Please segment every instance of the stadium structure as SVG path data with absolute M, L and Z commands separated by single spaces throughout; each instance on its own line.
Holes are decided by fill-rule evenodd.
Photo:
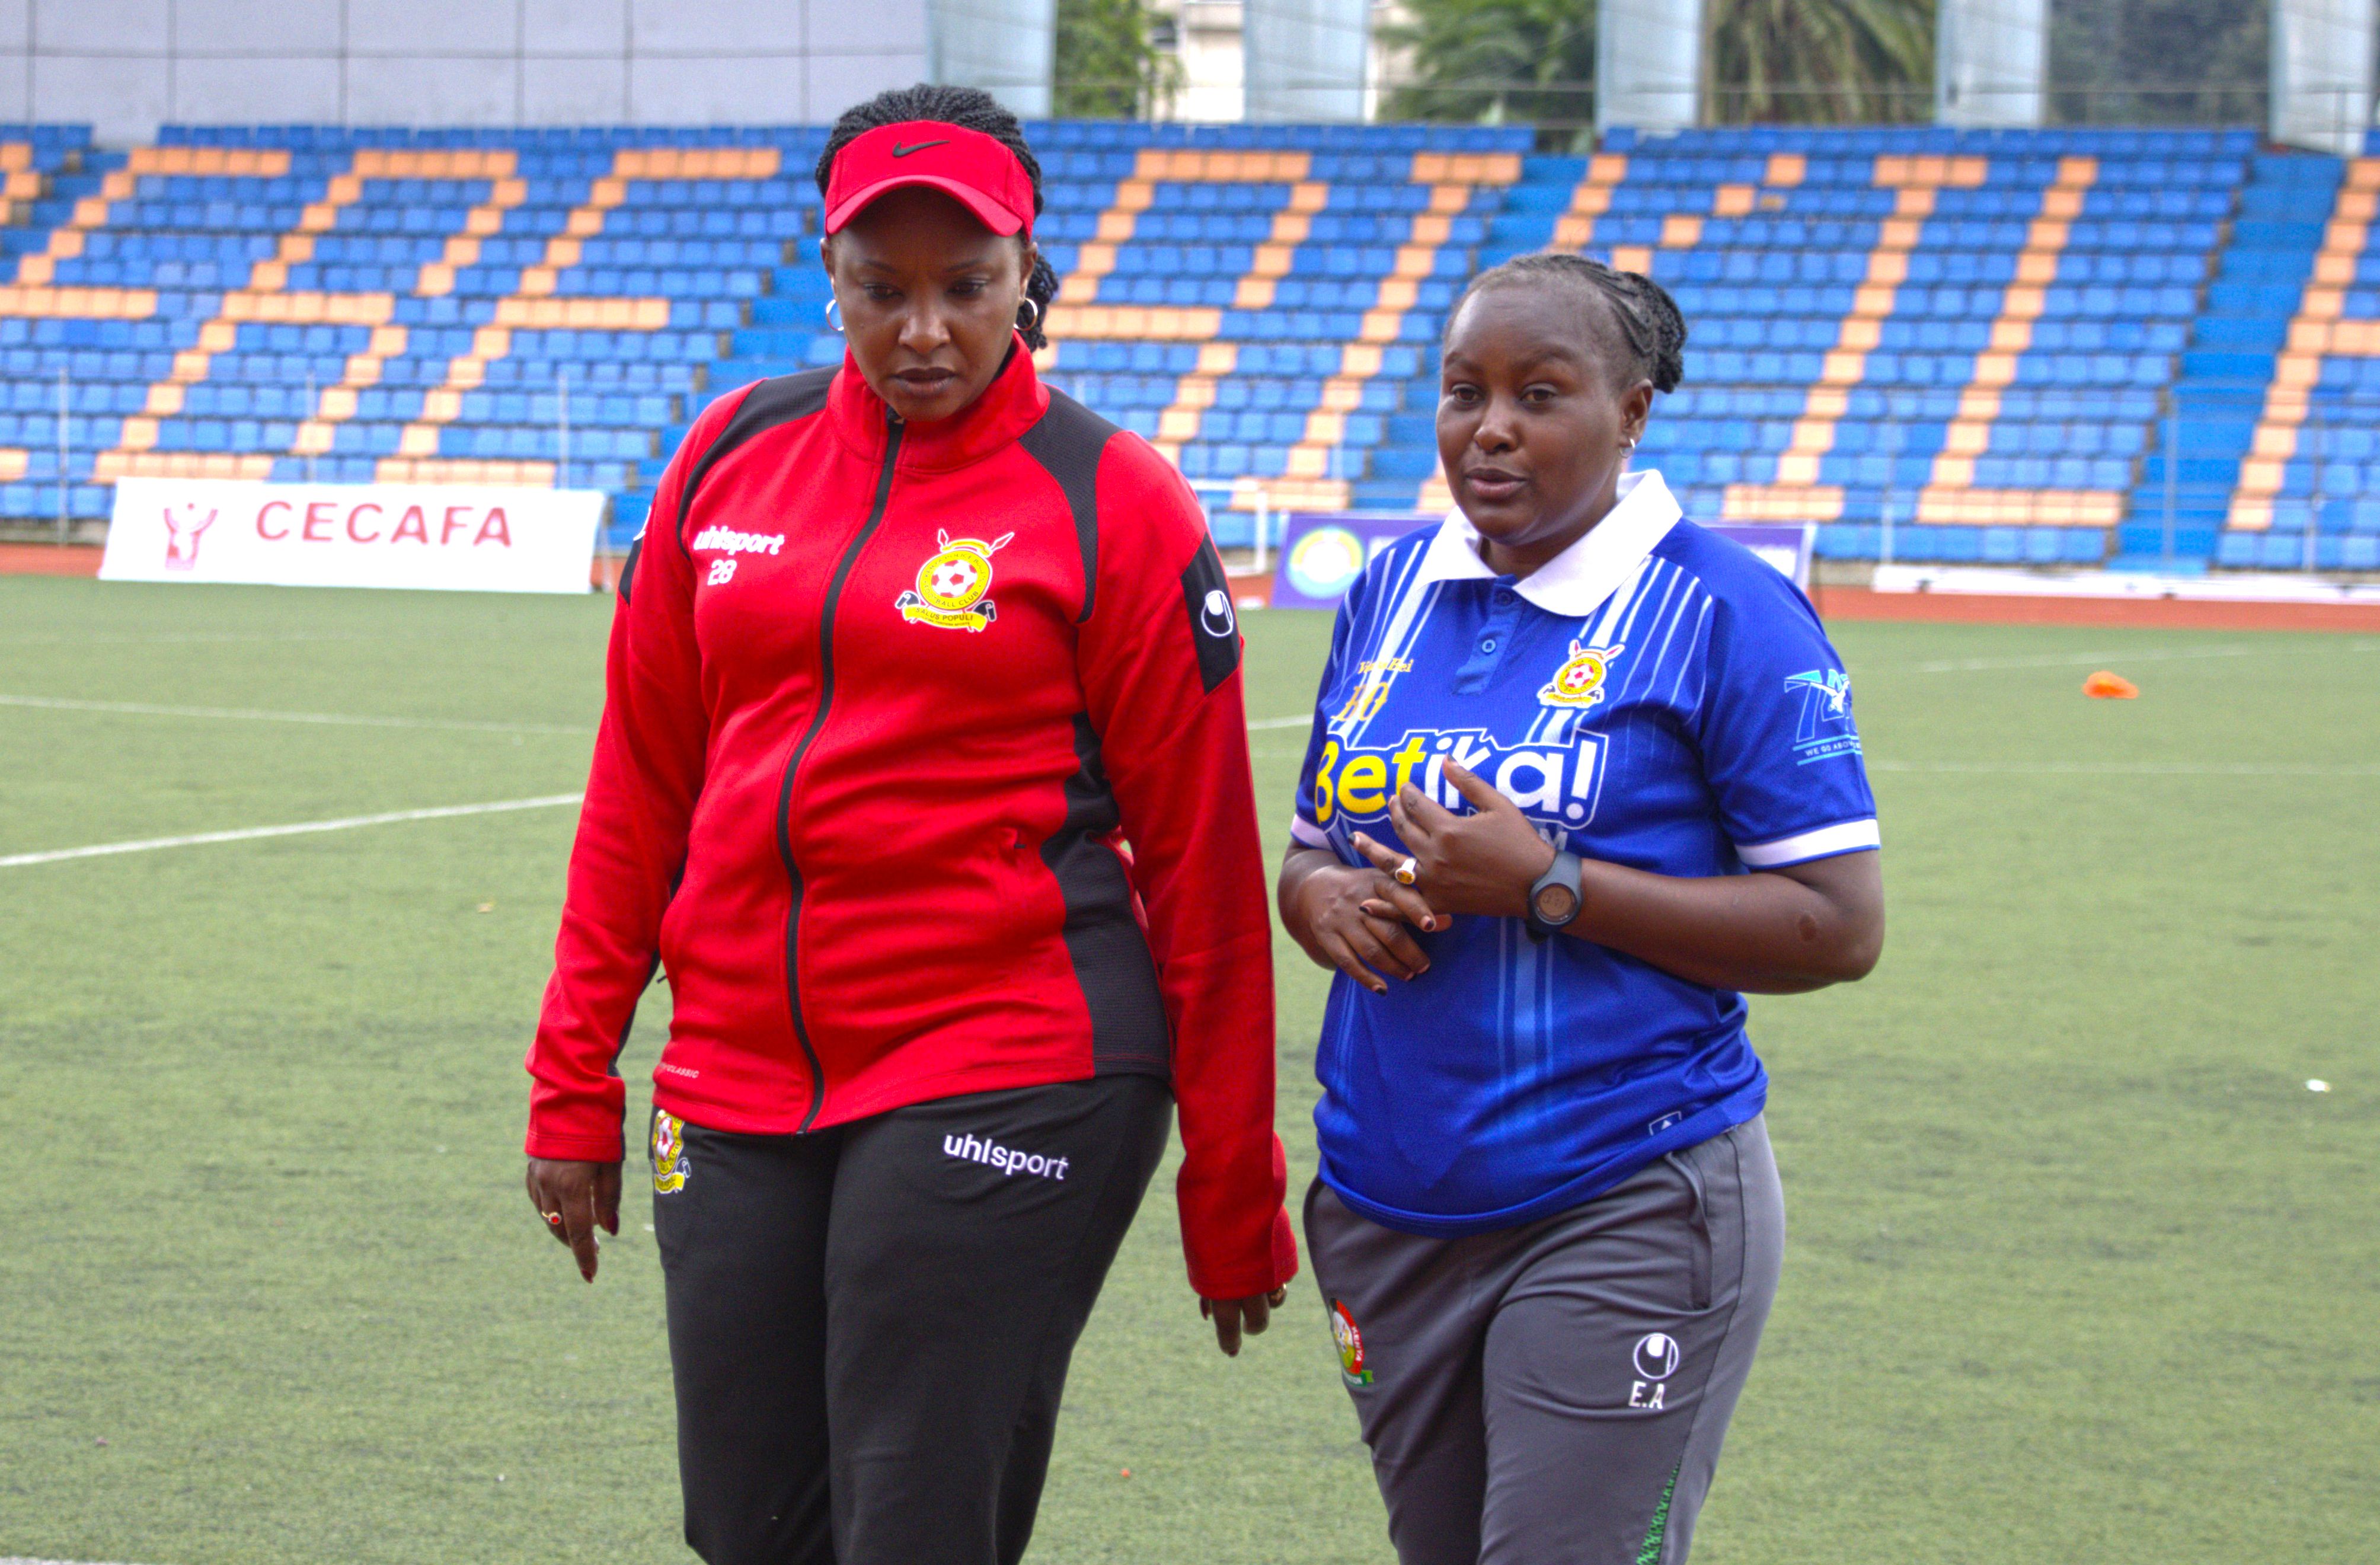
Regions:
M 1445 504 L 1431 427 L 1444 314 L 1479 269 L 1547 246 L 1599 255 L 1667 284 L 1692 323 L 1685 387 L 1662 406 L 1643 452 L 1706 518 L 1815 522 L 1822 559 L 2380 570 L 2380 460 L 2367 399 L 2380 391 L 2380 159 L 2289 149 L 2248 129 L 1604 127 L 1590 153 L 1549 156 L 1518 126 L 1042 121 L 1030 127 L 1049 183 L 1042 241 L 1064 283 L 1044 365 L 1055 383 L 1159 444 L 1209 501 L 1221 544 L 1248 544 L 1259 516 L 1292 510 L 1430 510 Z M 168 123 L 131 146 L 46 122 L 0 128 L 7 220 L 0 228 L 0 523 L 90 529 L 123 476 L 582 485 L 607 491 L 613 540 L 634 534 L 674 446 L 707 400 L 759 377 L 839 360 L 817 257 L 819 126 L 354 127 L 312 124 Z

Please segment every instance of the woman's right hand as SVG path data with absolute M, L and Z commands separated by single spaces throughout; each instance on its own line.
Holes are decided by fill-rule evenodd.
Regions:
M 1399 885 L 1390 876 L 1374 868 L 1349 867 L 1321 849 L 1297 849 L 1284 866 L 1281 904 L 1285 926 L 1318 965 L 1334 967 L 1376 993 L 1388 993 L 1388 978 L 1410 981 L 1428 970 L 1429 961 L 1405 926 L 1430 932 L 1447 928 L 1451 920 L 1433 910 L 1415 888 Z
M 600 1256 L 597 1225 L 616 1237 L 619 1231 L 618 1213 L 622 1184 L 622 1163 L 601 1163 L 530 1158 L 528 1162 L 526 1183 L 528 1194 L 547 1231 L 572 1251 L 586 1282 L 595 1280 Z

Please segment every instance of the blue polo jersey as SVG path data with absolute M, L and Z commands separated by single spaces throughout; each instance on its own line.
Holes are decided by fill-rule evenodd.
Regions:
M 1453 811 L 1470 810 L 1442 773 L 1451 756 L 1514 801 L 1548 840 L 1580 855 L 1678 878 L 1742 874 L 1879 846 L 1846 672 L 1809 603 L 1790 579 L 1741 546 L 1685 520 L 1658 471 L 1628 474 L 1614 509 L 1576 544 L 1524 579 L 1495 576 L 1460 511 L 1379 552 L 1342 603 L 1299 784 L 1293 838 L 1360 866 L 1355 831 L 1396 847 L 1390 796 L 1407 781 Z M 1450 1236 L 1521 1224 L 1585 1202 L 1653 1160 L 1751 1119 L 1764 1108 L 1767 1078 L 1747 1038 L 1745 1001 L 1568 934 L 1535 941 L 1521 919 L 1458 916 L 1445 931 L 1414 934 L 1431 968 L 1379 996 L 1338 975 L 1318 1048 L 1320 1175 L 1351 1207 L 1387 1227 Z

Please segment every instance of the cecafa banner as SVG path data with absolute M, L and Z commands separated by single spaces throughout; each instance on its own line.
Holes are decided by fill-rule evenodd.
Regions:
M 106 580 L 560 593 L 586 592 L 604 498 L 601 491 L 498 487 L 287 484 L 222 480 L 129 478 L 118 480 L 100 577 Z

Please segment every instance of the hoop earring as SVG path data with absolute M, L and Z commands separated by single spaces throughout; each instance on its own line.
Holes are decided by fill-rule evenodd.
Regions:
M 1020 321 L 1020 330 L 1028 333 L 1038 330 L 1044 319 L 1046 312 L 1040 302 L 1028 296 L 1019 305 L 1019 314 L 1023 315 L 1029 310 L 1029 318 Z
M 844 325 L 839 317 L 839 299 L 831 297 L 827 302 L 822 312 L 828 326 L 838 334 L 844 334 Z
M 1638 442 L 1634 437 L 1628 437 L 1623 440 L 1621 448 L 1623 455 L 1632 455 L 1637 447 Z

